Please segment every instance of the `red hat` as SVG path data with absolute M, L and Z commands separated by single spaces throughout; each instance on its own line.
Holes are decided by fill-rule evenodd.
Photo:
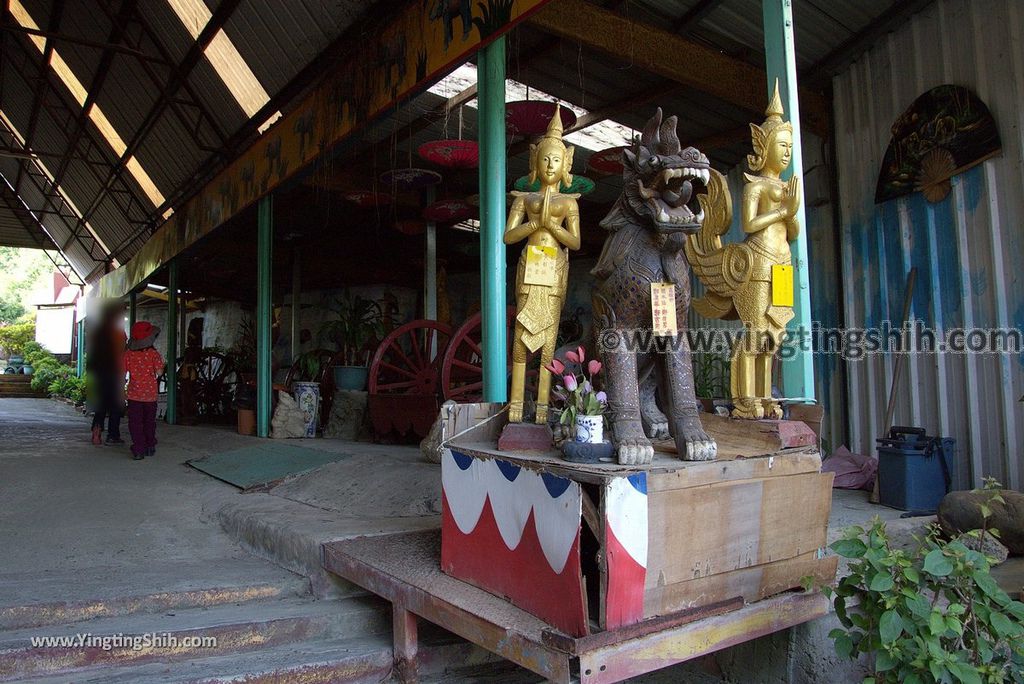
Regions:
M 146 347 L 152 346 L 156 336 L 160 333 L 160 328 L 146 321 L 138 321 L 131 327 L 131 340 L 129 343 L 129 349 L 142 349 Z

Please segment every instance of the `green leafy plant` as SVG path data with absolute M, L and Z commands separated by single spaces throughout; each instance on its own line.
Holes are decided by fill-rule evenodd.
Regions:
M 256 355 L 256 343 L 257 339 L 255 323 L 252 317 L 244 314 L 239 326 L 239 335 L 227 353 L 233 369 L 239 373 L 255 373 L 257 368 Z
M 325 321 L 318 330 L 319 338 L 329 340 L 342 354 L 343 365 L 358 366 L 367 364 L 369 355 L 363 351 L 369 341 L 375 338 L 379 339 L 383 337 L 383 318 L 381 308 L 377 302 L 364 298 L 359 295 L 352 295 L 347 291 L 329 308 L 338 318 Z
M 27 322 L 0 327 L 0 352 L 3 356 L 7 357 L 24 354 L 26 345 L 30 343 L 34 343 L 35 335 L 35 322 Z
M 316 350 L 301 354 L 297 357 L 296 362 L 297 380 L 301 382 L 314 382 L 318 381 L 321 368 L 321 358 Z
M 696 397 L 706 399 L 728 398 L 731 394 L 730 389 L 730 361 L 726 356 L 709 352 L 693 354 L 694 385 Z
M 863 682 L 921 684 L 933 682 L 975 684 L 1005 682 L 1024 682 L 1024 603 L 1011 599 L 990 576 L 990 558 L 957 540 L 942 540 L 938 526 L 932 526 L 914 553 L 891 548 L 884 523 L 876 517 L 867 531 L 858 526 L 846 529 L 842 538 L 831 545 L 832 551 L 851 560 L 848 571 L 835 588 L 823 588 L 832 601 L 841 626 L 830 633 L 839 656 L 855 659 L 862 654 L 873 655 L 873 671 Z M 967 534 L 980 540 L 987 533 L 997 537 L 997 530 L 988 529 L 989 505 L 981 506 L 986 525 Z M 988 503 L 1002 499 L 997 492 L 993 492 Z M 987 489 L 997 488 L 999 484 L 988 481 Z

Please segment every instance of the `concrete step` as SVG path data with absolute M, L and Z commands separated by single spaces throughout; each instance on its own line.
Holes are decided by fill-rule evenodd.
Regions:
M 150 662 L 182 663 L 215 655 L 237 654 L 317 639 L 361 635 L 387 634 L 390 630 L 388 609 L 383 601 L 366 597 L 356 597 L 338 601 L 318 601 L 307 598 L 294 598 L 196 608 L 158 614 L 141 614 L 104 618 L 71 624 L 10 631 L 0 634 L 0 682 L 35 676 L 68 675 L 72 679 L 80 672 L 98 668 Z M 74 640 L 79 635 L 90 635 L 95 641 L 85 645 L 33 646 L 32 637 L 63 637 Z M 147 635 L 157 635 L 168 648 L 140 642 L 140 647 L 124 642 L 124 638 L 137 639 Z M 196 637 L 216 639 L 216 645 L 183 643 Z M 119 637 L 121 641 L 100 642 L 101 637 Z
M 393 654 L 390 633 L 361 636 L 310 639 L 302 642 L 271 646 L 244 653 L 221 654 L 217 653 L 183 662 L 144 662 L 56 676 L 32 677 L 26 680 L 36 684 L 113 684 L 117 682 L 132 682 L 137 684 L 176 683 L 204 684 L 301 682 L 307 684 L 381 682 L 390 678 L 393 666 Z M 520 669 L 509 665 L 496 656 L 466 643 L 448 634 L 435 633 L 424 636 L 421 642 L 418 673 L 423 681 L 459 684 L 482 681 L 515 683 L 540 681 L 537 677 L 523 679 Z
M 145 613 L 164 613 L 187 609 L 311 595 L 308 578 L 255 560 L 241 559 L 230 567 L 208 568 L 205 564 L 189 562 L 162 564 L 158 567 L 142 568 L 126 573 L 115 568 L 94 568 L 65 573 L 0 573 L 0 638 L 5 631 Z M 162 587 L 161 592 L 146 592 L 148 587 Z

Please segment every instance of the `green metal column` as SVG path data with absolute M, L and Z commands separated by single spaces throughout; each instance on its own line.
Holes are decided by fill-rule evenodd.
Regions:
M 85 370 L 85 319 L 79 319 L 76 325 L 76 376 L 79 378 L 83 377 Z
M 791 167 L 781 177 L 786 181 L 795 173 L 801 178 L 801 190 L 805 191 L 802 155 L 802 147 L 792 8 L 793 0 L 763 0 L 763 23 L 765 45 L 768 99 L 773 93 L 777 78 L 785 112 L 793 126 L 793 150 Z M 810 298 L 808 260 L 808 231 L 804 201 L 807 192 L 802 191 L 798 218 L 801 229 L 799 236 L 792 246 L 795 269 L 794 318 L 788 326 L 793 345 L 799 343 L 800 352 L 782 361 L 783 392 L 785 397 L 815 401 L 815 390 L 810 331 L 812 322 Z
M 478 52 L 478 122 L 480 154 L 479 175 L 480 197 L 480 226 L 483 375 L 483 401 L 503 403 L 507 401 L 506 276 L 503 234 L 506 215 L 505 63 L 506 55 L 506 39 L 501 37 Z
M 137 293 L 133 291 L 129 295 L 129 330 L 137 322 Z
M 176 424 L 177 406 L 176 402 L 177 390 L 177 367 L 176 363 L 178 347 L 178 329 L 177 325 L 178 309 L 178 265 L 176 259 L 172 259 L 168 265 L 167 316 L 166 332 L 167 336 L 166 369 L 167 405 L 165 417 L 167 424 Z
M 257 342 L 257 387 L 256 420 L 257 437 L 270 437 L 272 385 L 271 380 L 271 298 L 272 294 L 271 279 L 272 256 L 273 204 L 272 196 L 268 195 L 260 200 L 258 206 L 258 237 L 257 270 L 258 282 L 256 314 Z

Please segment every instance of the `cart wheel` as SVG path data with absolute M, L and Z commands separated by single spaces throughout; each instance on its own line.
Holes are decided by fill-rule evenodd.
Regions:
M 444 323 L 428 320 L 416 320 L 399 327 L 386 336 L 377 349 L 369 366 L 369 394 L 402 394 L 437 395 L 439 388 L 441 371 L 440 366 L 451 337 L 451 328 Z
M 443 359 L 441 380 L 444 398 L 462 403 L 472 403 L 481 401 L 483 396 L 482 381 L 483 376 L 481 338 L 481 313 L 476 313 L 465 322 L 454 334 Z M 540 353 L 529 355 L 527 362 L 526 389 L 529 394 L 535 395 L 539 365 Z M 511 306 L 507 308 L 506 325 L 507 333 L 510 338 L 513 332 L 516 309 Z M 509 380 L 511 376 L 511 343 L 506 348 L 506 364 Z

